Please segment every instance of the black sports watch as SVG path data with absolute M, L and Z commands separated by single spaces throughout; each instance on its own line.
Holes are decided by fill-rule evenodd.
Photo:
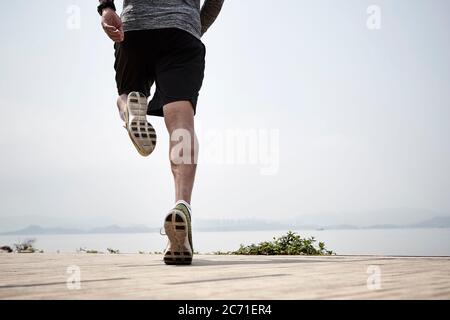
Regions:
M 107 8 L 110 8 L 116 11 L 116 8 L 114 4 L 114 0 L 103 0 L 97 8 L 97 10 L 100 16 L 102 16 L 103 10 Z

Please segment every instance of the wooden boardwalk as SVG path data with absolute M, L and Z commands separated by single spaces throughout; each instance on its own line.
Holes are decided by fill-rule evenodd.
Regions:
M 160 255 L 118 254 L 11 254 L 1 253 L 0 258 L 0 299 L 265 299 L 450 299 L 450 258 L 354 256 L 309 257 L 224 256 L 196 255 L 194 265 L 185 267 L 165 266 Z

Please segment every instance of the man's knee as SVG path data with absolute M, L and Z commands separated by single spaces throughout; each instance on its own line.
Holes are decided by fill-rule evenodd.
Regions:
M 193 121 L 194 115 L 194 111 L 192 105 L 190 101 L 177 101 L 165 105 L 163 108 L 163 112 L 166 122 L 170 123 L 174 125 L 177 123 L 189 123 Z

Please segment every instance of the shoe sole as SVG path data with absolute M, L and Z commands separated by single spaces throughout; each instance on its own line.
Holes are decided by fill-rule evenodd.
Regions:
M 189 231 L 189 225 L 184 214 L 178 210 L 172 210 L 166 217 L 164 225 L 165 232 L 169 239 L 170 245 L 169 250 L 165 252 L 164 258 L 164 262 L 168 265 L 189 265 L 192 263 L 193 255 L 192 249 L 188 239 Z
M 147 99 L 143 94 L 136 92 L 132 92 L 128 95 L 127 104 L 127 108 L 125 114 L 126 129 L 127 129 L 129 136 L 140 155 L 144 156 L 148 156 L 152 153 L 156 146 L 157 138 L 156 133 L 152 125 L 148 122 L 146 117 L 147 113 Z

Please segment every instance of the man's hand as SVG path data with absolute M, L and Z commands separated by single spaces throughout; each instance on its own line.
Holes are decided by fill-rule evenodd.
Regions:
M 120 17 L 116 13 L 115 11 L 109 8 L 103 9 L 102 20 L 102 26 L 105 32 L 112 41 L 117 42 L 121 42 L 124 40 L 124 36 L 123 25 Z

